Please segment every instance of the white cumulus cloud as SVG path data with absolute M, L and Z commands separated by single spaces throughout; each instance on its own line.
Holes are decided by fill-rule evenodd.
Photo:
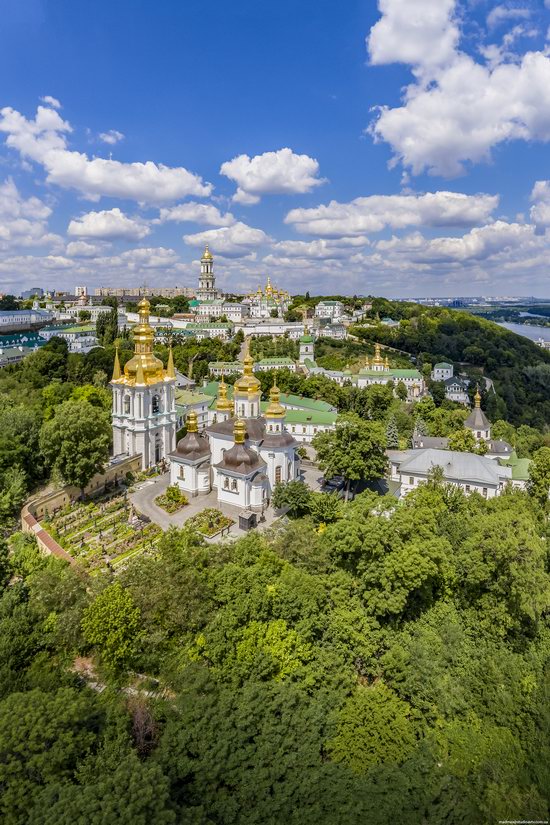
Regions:
M 323 236 L 342 237 L 382 231 L 386 226 L 395 229 L 421 225 L 433 227 L 450 226 L 466 226 L 487 222 L 499 201 L 498 196 L 485 194 L 472 195 L 443 191 L 417 195 L 376 195 L 358 198 L 348 203 L 331 202 L 314 208 L 292 209 L 285 218 L 285 223 L 294 225 L 299 232 Z
M 319 167 L 318 161 L 304 154 L 296 154 L 289 148 L 283 148 L 274 152 L 267 152 L 253 157 L 243 154 L 223 163 L 220 169 L 221 174 L 236 182 L 238 187 L 233 199 L 236 202 L 244 204 L 257 204 L 263 194 L 284 194 L 307 193 L 326 181 L 318 177 Z
M 108 131 L 102 133 L 101 132 L 99 136 L 102 141 L 108 144 L 113 145 L 123 140 L 125 136 L 124 134 L 117 130 L 112 129 Z
M 47 221 L 53 210 L 37 197 L 24 198 L 19 191 L 13 180 L 10 178 L 0 184 L 0 249 L 5 251 L 18 247 L 22 247 L 57 244 L 61 239 L 56 235 L 49 233 Z
M 68 227 L 67 234 L 74 237 L 113 240 L 117 239 L 132 240 L 140 240 L 150 234 L 150 228 L 144 223 L 128 217 L 117 207 L 112 209 L 88 213 L 79 218 L 71 220 Z
M 191 201 L 168 208 L 163 208 L 160 210 L 158 223 L 171 222 L 191 222 L 218 227 L 229 226 L 235 223 L 235 217 L 229 212 L 222 214 L 218 208 L 210 204 L 203 204 Z
M 380 4 L 382 18 L 375 24 L 368 39 L 371 61 L 377 63 L 399 61 L 409 64 L 418 80 L 406 88 L 401 107 L 381 106 L 369 131 L 376 141 L 386 141 L 394 151 L 394 163 L 401 162 L 415 174 L 426 172 L 447 176 L 462 174 L 465 164 L 491 160 L 491 149 L 506 141 L 515 139 L 550 141 L 550 59 L 545 52 L 533 51 L 505 62 L 506 53 L 497 47 L 484 50 L 486 63 L 478 62 L 468 55 L 458 50 L 454 0 L 421 0 L 411 3 L 406 0 L 384 0 Z M 493 19 L 495 23 L 509 15 L 520 16 L 520 10 L 508 8 L 499 11 L 496 7 Z M 439 39 L 436 32 L 438 26 L 443 33 Z
M 39 99 L 48 106 L 53 107 L 51 108 L 57 109 L 61 108 L 61 104 L 59 100 L 49 95 L 44 96 Z
M 89 199 L 97 200 L 102 196 L 126 198 L 145 203 L 159 203 L 176 200 L 188 195 L 207 196 L 212 192 L 212 184 L 204 183 L 201 178 L 182 167 L 168 167 L 151 161 L 128 163 L 100 158 L 90 159 L 86 154 L 68 149 L 66 135 L 72 131 L 70 124 L 62 119 L 56 111 L 49 107 L 39 106 L 34 120 L 29 119 L 11 107 L 0 109 L 0 131 L 7 134 L 6 144 L 18 151 L 23 159 L 31 160 L 43 166 L 47 174 L 47 181 L 65 188 L 77 189 Z
M 370 56 L 371 64 L 378 65 L 400 62 L 418 67 L 429 66 L 433 67 L 446 64 L 453 56 L 458 42 L 459 34 L 458 28 L 454 20 L 455 0 L 395 0 L 379 0 L 380 20 L 373 26 L 367 39 L 367 45 Z
M 183 235 L 184 242 L 189 246 L 202 247 L 208 243 L 213 254 L 218 254 L 228 257 L 244 257 L 249 255 L 251 251 L 258 247 L 270 242 L 270 238 L 263 230 L 251 227 L 241 222 L 237 222 L 231 226 L 214 229 L 192 234 Z

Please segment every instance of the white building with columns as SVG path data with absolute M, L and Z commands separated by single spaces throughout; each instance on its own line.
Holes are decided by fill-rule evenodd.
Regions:
M 139 303 L 139 322 L 133 329 L 135 352 L 121 372 L 117 349 L 111 386 L 113 393 L 112 419 L 114 456 L 142 454 L 142 469 L 153 466 L 168 456 L 174 447 L 176 428 L 176 410 L 175 391 L 176 379 L 171 349 L 169 356 L 168 366 L 165 371 L 162 362 L 153 355 L 154 330 L 149 323 L 150 303 L 145 299 Z
M 216 288 L 215 281 L 215 276 L 213 266 L 213 257 L 207 244 L 200 261 L 201 265 L 197 294 L 197 299 L 202 302 L 205 301 L 214 301 L 223 297 Z

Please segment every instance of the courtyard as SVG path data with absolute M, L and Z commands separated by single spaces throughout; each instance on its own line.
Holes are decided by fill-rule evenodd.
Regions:
M 164 531 L 172 527 L 181 527 L 190 519 L 199 515 L 207 508 L 219 511 L 233 521 L 232 525 L 223 531 L 223 538 L 227 537 L 238 538 L 246 532 L 239 528 L 239 516 L 243 512 L 242 508 L 219 503 L 216 491 L 189 499 L 189 503 L 176 512 L 169 514 L 155 503 L 155 499 L 167 490 L 171 474 L 167 473 L 141 483 L 130 494 L 130 500 L 137 512 L 141 513 Z M 303 480 L 311 491 L 317 491 L 321 488 L 322 472 L 316 467 L 302 465 L 301 474 Z M 275 513 L 274 509 L 270 506 L 264 511 L 263 520 L 259 521 L 259 529 L 269 528 L 280 516 Z M 219 534 L 216 539 L 222 538 Z

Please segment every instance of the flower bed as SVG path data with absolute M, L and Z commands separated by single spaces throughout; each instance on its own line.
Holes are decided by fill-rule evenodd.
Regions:
M 208 537 L 213 536 L 222 530 L 234 524 L 234 520 L 226 516 L 218 510 L 213 508 L 208 508 L 190 518 L 185 525 L 191 527 Z
M 187 498 L 177 485 L 169 485 L 164 493 L 155 498 L 155 504 L 170 514 L 177 512 L 189 503 Z

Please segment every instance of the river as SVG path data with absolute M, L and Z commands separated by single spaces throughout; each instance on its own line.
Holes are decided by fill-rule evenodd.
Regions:
M 537 326 L 524 324 L 511 323 L 501 322 L 499 325 L 517 334 L 535 341 L 540 338 L 544 339 L 546 341 L 550 341 L 550 327 Z

